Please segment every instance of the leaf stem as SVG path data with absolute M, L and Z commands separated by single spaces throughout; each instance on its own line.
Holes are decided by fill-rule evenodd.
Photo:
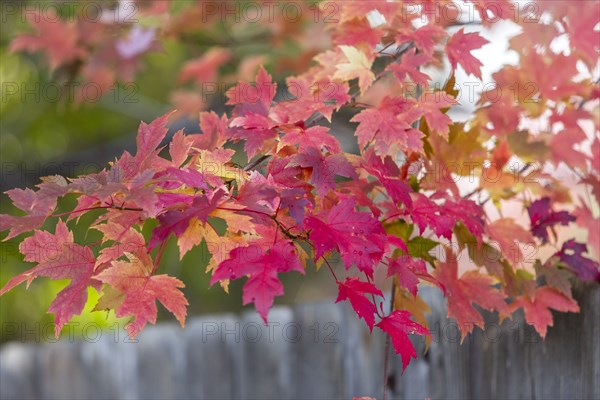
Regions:
M 329 262 L 326 258 L 325 256 L 321 256 L 321 257 L 327 265 L 334 278 L 336 283 L 339 284 L 340 282 L 338 279 L 338 278 Z M 314 249 L 314 246 L 313 247 Z

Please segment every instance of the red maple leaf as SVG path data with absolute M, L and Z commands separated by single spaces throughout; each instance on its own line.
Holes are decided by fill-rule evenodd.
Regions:
M 424 260 L 420 259 L 416 259 L 408 256 L 402 256 L 398 258 L 388 260 L 388 270 L 387 275 L 388 277 L 397 276 L 399 284 L 407 289 L 416 297 L 417 294 L 419 279 L 422 279 L 433 283 L 438 284 L 437 280 L 427 272 L 427 268 Z
M 387 246 L 387 240 L 380 222 L 374 219 L 370 213 L 354 211 L 355 203 L 353 199 L 344 199 L 329 210 L 313 215 L 307 216 L 304 222 L 306 229 L 311 229 L 310 238 L 315 246 L 315 261 L 327 252 L 334 249 L 338 250 L 341 256 L 347 270 L 354 264 L 369 276 L 373 275 L 373 265 L 381 260 Z
M 156 169 L 167 165 L 167 161 L 157 155 L 162 149 L 158 148 L 161 143 L 164 139 L 168 131 L 167 125 L 168 119 L 172 114 L 172 111 L 154 120 L 149 124 L 142 122 L 139 127 L 136 139 L 137 151 L 133 159 L 122 167 L 129 177 L 147 169 Z
M 363 161 L 362 165 L 364 169 L 372 175 L 376 177 L 379 182 L 383 185 L 389 195 L 396 204 L 402 202 L 408 209 L 412 208 L 412 200 L 409 193 L 413 191 L 411 187 L 406 182 L 401 179 L 400 169 L 390 156 L 385 156 L 383 159 L 375 155 L 373 149 L 368 149 L 363 155 Z
M 49 310 L 55 314 L 55 335 L 58 337 L 64 325 L 75 315 L 79 315 L 86 304 L 88 286 L 92 285 L 99 289 L 98 282 L 91 279 L 94 271 L 95 258 L 91 248 L 73 243 L 73 235 L 64 222 L 59 221 L 54 234 L 43 231 L 35 231 L 34 235 L 24 240 L 19 247 L 25 261 L 38 263 L 35 267 L 12 278 L 0 291 L 0 296 L 23 282 L 27 282 L 27 287 L 36 277 L 47 277 L 54 280 L 71 279 L 69 285 L 59 293 L 51 304 Z
M 349 277 L 343 282 L 338 282 L 339 293 L 335 303 L 346 300 L 349 300 L 351 305 L 359 317 L 364 319 L 372 332 L 375 321 L 375 315 L 377 312 L 376 305 L 366 297 L 369 294 L 375 295 L 383 297 L 383 294 L 376 286 L 369 282 L 360 281 L 357 277 Z
M 385 317 L 375 325 L 391 336 L 390 337 L 396 354 L 400 354 L 403 365 L 403 372 L 409 364 L 411 359 L 417 357 L 416 351 L 409 338 L 408 334 L 430 335 L 429 331 L 421 325 L 411 320 L 411 316 L 410 312 L 401 310 L 395 310 L 389 315 Z
M 403 55 L 400 63 L 393 63 L 389 64 L 386 70 L 391 71 L 398 80 L 402 83 L 408 76 L 414 83 L 426 86 L 428 82 L 431 78 L 426 74 L 419 70 L 420 67 L 430 62 L 432 59 L 431 55 L 424 53 L 416 53 L 416 49 L 413 49 Z
M 186 82 L 192 80 L 196 82 L 197 86 L 201 87 L 204 82 L 213 83 L 217 80 L 219 67 L 228 62 L 232 57 L 230 50 L 218 47 L 208 49 L 201 57 L 186 62 L 182 67 L 179 76 L 180 82 Z
M 128 261 L 113 261 L 111 267 L 104 270 L 97 275 L 97 279 L 110 286 L 123 294 L 122 302 L 116 308 L 116 317 L 128 317 L 132 315 L 133 319 L 126 327 L 130 338 L 137 336 L 144 328 L 148 322 L 155 324 L 157 317 L 156 300 L 160 301 L 162 305 L 174 315 L 183 327 L 187 313 L 186 307 L 188 303 L 183 294 L 179 289 L 185 286 L 179 279 L 166 275 L 152 275 L 153 261 L 145 249 L 134 253 L 127 253 Z
M 599 16 L 597 3 L 591 2 L 588 6 L 592 8 L 588 12 L 578 9 L 578 11 L 569 15 L 568 22 L 565 26 L 570 36 L 570 42 L 577 51 L 586 58 L 590 66 L 596 65 L 598 56 L 598 31 L 594 29 L 600 20 Z
M 362 111 L 351 119 L 351 122 L 358 122 L 359 124 L 355 132 L 361 149 L 374 140 L 375 149 L 378 154 L 387 154 L 393 145 L 398 145 L 401 150 L 421 153 L 423 149 L 423 145 L 421 138 L 424 136 L 422 132 L 412 128 L 411 124 L 420 116 L 414 114 L 414 102 L 400 97 L 384 97 L 376 108 L 370 108 Z
M 508 307 L 508 314 L 512 313 L 519 308 L 523 308 L 526 322 L 533 326 L 543 339 L 546 335 L 548 326 L 553 326 L 553 317 L 550 308 L 558 311 L 567 312 L 579 312 L 579 307 L 576 301 L 555 289 L 549 286 L 537 287 L 533 295 L 534 296 L 522 295 L 516 298 Z
M 443 209 L 442 213 L 451 217 L 458 221 L 462 222 L 465 226 L 476 238 L 479 243 L 481 242 L 484 231 L 484 211 L 482 207 L 475 202 L 471 200 L 460 198 L 448 197 L 442 208 Z
M 432 24 L 428 24 L 421 27 L 416 30 L 402 29 L 396 38 L 396 43 L 399 45 L 409 42 L 414 42 L 417 48 L 422 52 L 428 55 L 432 55 L 437 42 L 444 38 L 449 34 L 440 26 Z
M 304 152 L 310 147 L 317 149 L 321 149 L 322 146 L 328 151 L 334 154 L 341 152 L 339 142 L 333 135 L 329 133 L 329 128 L 322 126 L 316 126 L 305 129 L 297 126 L 281 128 L 285 134 L 281 139 L 281 143 L 285 145 L 297 145 L 299 152 Z
M 220 188 L 204 194 L 200 194 L 190 197 L 190 202 L 189 206 L 182 210 L 176 210 L 168 211 L 158 216 L 159 225 L 153 231 L 149 244 L 149 248 L 153 248 L 157 245 L 162 242 L 171 234 L 180 237 L 186 230 L 192 220 L 198 220 L 206 223 L 209 214 L 225 201 L 226 194 L 224 190 Z
M 57 176 L 55 181 L 55 177 L 49 177 L 41 178 L 46 181 L 39 185 L 40 190 L 36 191 L 28 188 L 22 189 L 12 189 L 5 192 L 12 201 L 15 206 L 27 214 L 23 216 L 16 216 L 4 214 L 0 214 L 0 231 L 9 230 L 9 234 L 3 239 L 6 240 L 26 232 L 41 227 L 48 217 L 54 210 L 57 204 L 57 198 L 65 195 L 68 191 L 68 187 L 65 179 Z
M 96 268 L 99 268 L 102 264 L 109 263 L 121 257 L 127 253 L 134 253 L 144 248 L 146 244 L 145 240 L 141 233 L 133 228 L 123 226 L 113 221 L 103 224 L 97 224 L 91 228 L 103 232 L 103 242 L 112 241 L 112 245 L 102 248 L 96 262 Z
M 436 91 L 432 92 L 427 92 L 423 94 L 417 103 L 416 109 L 411 112 L 413 118 L 423 116 L 426 121 L 429 128 L 440 135 L 448 141 L 449 127 L 452 123 L 452 119 L 442 110 L 450 108 L 453 105 L 457 104 L 457 102 L 454 98 L 443 91 Z
M 478 49 L 490 42 L 475 32 L 464 34 L 464 28 L 462 28 L 454 33 L 447 42 L 446 49 L 448 57 L 453 69 L 456 69 L 457 65 L 460 64 L 467 74 L 472 74 L 481 80 L 481 69 L 482 63 L 475 57 L 471 53 L 472 50 Z
M 325 196 L 330 189 L 335 190 L 335 176 L 343 176 L 349 178 L 356 178 L 357 176 L 353 167 L 342 154 L 329 155 L 325 156 L 320 150 L 314 147 L 307 147 L 304 151 L 297 154 L 292 157 L 292 162 L 304 168 L 312 168 L 312 172 L 309 181 L 314 185 L 319 196 Z
M 39 12 L 29 12 L 25 14 L 29 23 L 36 31 L 37 35 L 21 34 L 12 40 L 10 47 L 11 52 L 24 50 L 31 52 L 43 51 L 47 54 L 47 58 L 51 69 L 55 69 L 61 65 L 71 63 L 79 59 L 83 59 L 87 54 L 85 47 L 81 45 L 79 29 L 73 21 L 69 22 L 61 21 L 52 8 L 43 13 Z
M 271 145 L 278 134 L 274 128 L 279 124 L 268 117 L 272 101 L 276 94 L 277 84 L 272 82 L 272 78 L 261 65 L 257 74 L 255 85 L 242 82 L 227 91 L 228 100 L 226 104 L 235 106 L 232 112 L 232 119 L 230 125 L 232 128 L 232 136 L 234 140 L 246 140 L 244 148 L 249 158 L 254 157 L 259 151 L 267 148 Z
M 468 271 L 458 278 L 458 265 L 456 256 L 448 249 L 446 249 L 446 261 L 438 263 L 434 275 L 445 288 L 448 300 L 448 317 L 455 318 L 461 330 L 463 341 L 466 336 L 472 330 L 474 326 L 484 327 L 484 321 L 482 316 L 473 304 L 477 304 L 482 308 L 488 310 L 496 310 L 501 312 L 506 309 L 505 297 L 504 293 L 499 290 L 492 287 L 493 279 L 489 276 L 483 275 L 476 271 Z
M 284 288 L 278 277 L 278 273 L 297 271 L 304 275 L 304 270 L 298 258 L 297 251 L 294 245 L 287 241 L 281 241 L 269 247 L 265 253 L 264 249 L 264 242 L 234 249 L 229 254 L 229 258 L 219 264 L 211 279 L 211 286 L 217 282 L 229 279 L 233 280 L 249 276 L 243 288 L 243 305 L 253 303 L 266 324 L 269 310 L 274 302 L 274 297 L 284 295 Z
M 288 101 L 280 101 L 270 111 L 270 118 L 282 124 L 296 124 L 305 121 L 315 113 L 319 113 L 329 121 L 331 121 L 333 111 L 338 109 L 352 99 L 348 93 L 349 89 L 348 84 L 328 81 L 321 81 L 312 83 L 306 79 L 294 77 L 288 79 L 286 83 L 291 95 L 296 97 Z
M 528 249 L 535 245 L 535 241 L 533 235 L 518 224 L 511 218 L 501 218 L 487 225 L 487 231 L 491 239 L 497 243 L 505 257 L 508 260 L 514 265 L 518 265 L 524 261 L 527 261 L 519 244 L 520 243 L 524 244 Z
M 452 231 L 455 224 L 455 220 L 452 215 L 448 215 L 443 208 L 421 193 L 415 193 L 413 196 L 413 207 L 410 211 L 410 215 L 414 223 L 416 223 L 422 233 L 425 231 L 426 227 L 430 227 L 438 236 L 446 238 L 450 240 L 452 236 Z
M 212 150 L 220 148 L 229 140 L 231 135 L 229 129 L 229 120 L 225 114 L 220 117 L 214 112 L 201 112 L 199 118 L 200 128 L 203 133 L 202 135 L 193 135 L 194 139 L 194 146 L 200 149 L 208 150 Z

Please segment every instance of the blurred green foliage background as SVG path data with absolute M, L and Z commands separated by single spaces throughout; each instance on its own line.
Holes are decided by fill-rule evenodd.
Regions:
M 0 27 L 0 161 L 1 169 L 0 188 L 2 192 L 15 187 L 32 187 L 39 182 L 39 177 L 58 174 L 70 177 L 99 171 L 126 150 L 134 151 L 137 128 L 141 120 L 148 122 L 173 108 L 169 103 L 170 92 L 176 88 L 179 70 L 184 62 L 201 54 L 207 47 L 201 36 L 190 43 L 179 43 L 174 40 L 164 41 L 162 50 L 144 56 L 144 66 L 133 83 L 116 86 L 96 102 L 75 103 L 56 100 L 55 77 L 46 65 L 41 54 L 9 53 L 9 44 L 18 32 L 30 30 L 24 19 L 3 15 Z M 36 279 L 26 291 L 23 285 L 0 297 L 0 342 L 10 341 L 53 340 L 53 316 L 47 310 L 53 298 L 69 282 Z M 186 285 L 184 292 L 190 304 L 189 314 L 239 311 L 242 307 L 241 294 L 242 281 L 231 283 L 229 296 L 218 285 L 209 289 L 210 277 L 204 272 L 209 258 L 205 244 L 194 249 L 180 262 L 175 242 L 171 241 L 165 252 L 159 272 L 179 277 Z M 312 299 L 326 293 L 333 296 L 335 283 L 315 277 L 314 268 L 309 268 L 308 278 L 301 278 L 297 273 L 283 278 L 287 294 L 275 302 L 281 304 L 297 301 L 299 297 Z M 122 328 L 127 321 L 117 319 L 113 313 L 91 312 L 99 297 L 95 290 L 90 289 L 88 303 L 84 312 L 63 329 L 63 335 L 79 335 L 91 324 L 108 329 Z M 10 278 L 34 266 L 23 261 L 17 247 L 24 235 L 1 243 L 0 285 L 4 286 Z M 95 216 L 91 215 L 68 223 L 76 238 L 85 238 L 85 244 L 94 243 L 94 231 L 85 232 Z M 266 42 L 254 41 L 238 54 L 258 54 L 272 50 Z M 189 134 L 198 132 L 197 119 L 175 123 L 171 133 L 184 126 Z M 3 193 L 0 200 L 0 213 L 20 214 Z M 59 211 L 73 205 L 74 198 L 66 198 L 59 206 Z M 292 56 L 297 48 L 292 43 L 283 49 L 287 56 Z M 159 306 L 159 318 L 173 320 L 172 316 Z M 42 229 L 53 231 L 55 220 L 46 224 Z M 212 109 L 223 113 L 223 104 L 213 104 Z M 281 70 L 275 78 L 281 81 L 287 72 Z M 143 233 L 148 237 L 153 226 L 147 225 Z M 181 7 L 183 2 L 173 2 L 173 7 Z

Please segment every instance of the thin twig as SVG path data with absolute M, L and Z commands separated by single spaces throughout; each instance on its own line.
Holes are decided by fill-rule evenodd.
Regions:
M 388 376 L 388 367 L 390 344 L 390 335 L 386 335 L 384 361 L 384 369 L 383 396 L 383 400 L 387 400 Z M 393 312 L 394 306 L 396 286 L 396 279 L 394 276 L 393 280 L 391 297 L 390 302 L 390 313 Z
M 265 155 L 267 154 L 263 155 L 254 161 L 248 164 L 243 170 L 245 171 L 249 171 L 253 169 L 261 163 L 270 157 L 270 155 Z

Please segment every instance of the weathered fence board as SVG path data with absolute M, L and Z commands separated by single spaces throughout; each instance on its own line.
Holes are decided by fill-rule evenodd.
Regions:
M 354 396 L 381 396 L 385 336 L 376 330 L 370 335 L 363 322 L 358 320 L 346 304 L 302 304 L 294 308 L 275 307 L 270 314 L 270 325 L 266 327 L 254 311 L 238 316 L 230 315 L 208 316 L 190 319 L 184 331 L 172 323 L 147 328 L 136 343 L 127 343 L 125 335 L 103 334 L 96 342 L 64 341 L 42 345 L 9 343 L 0 350 L 0 399 L 7 399 L 274 399 L 348 399 Z M 522 315 L 498 325 L 491 314 L 486 316 L 487 326 L 485 331 L 477 329 L 461 343 L 456 325 L 445 318 L 445 304 L 438 291 L 426 288 L 421 293 L 432 307 L 430 326 L 433 336 L 428 352 L 410 365 L 402 376 L 399 357 L 391 356 L 389 369 L 390 399 L 421 399 L 425 398 L 454 399 L 474 398 L 481 399 L 600 399 L 600 287 L 589 285 L 576 291 L 582 314 L 555 314 L 555 326 L 549 330 L 546 340 L 542 342 L 532 329 L 523 323 Z M 424 347 L 424 340 L 417 338 L 413 341 L 420 355 Z

